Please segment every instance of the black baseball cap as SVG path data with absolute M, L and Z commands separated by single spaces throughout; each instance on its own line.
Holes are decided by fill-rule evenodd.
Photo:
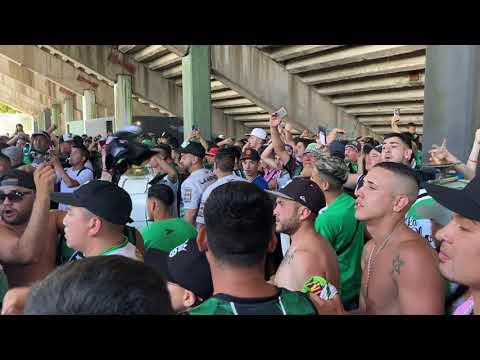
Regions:
M 180 153 L 189 154 L 196 156 L 203 159 L 205 157 L 205 153 L 206 153 L 204 148 L 200 143 L 196 142 L 191 142 L 184 148 L 180 148 Z
M 130 196 L 125 190 L 110 182 L 100 180 L 96 180 L 87 183 L 81 186 L 72 193 L 62 193 L 58 192 L 51 195 L 52 201 L 64 204 L 83 208 L 113 224 L 124 225 L 133 221 L 130 217 L 132 210 L 132 202 Z
M 311 180 L 307 177 L 296 177 L 286 184 L 283 188 L 278 191 L 267 191 L 272 195 L 295 201 L 303 205 L 309 209 L 314 213 L 318 213 L 326 204 L 323 193 L 316 183 Z
M 251 160 L 258 161 L 260 160 L 260 156 L 258 152 L 254 149 L 250 148 L 247 148 L 242 154 L 240 159 L 242 160 L 249 159 Z
M 16 169 L 13 169 L 0 173 L 0 186 L 15 186 L 22 187 L 30 189 L 35 190 L 34 178 L 32 173 Z
M 173 249 L 170 253 L 151 248 L 146 250 L 143 263 L 155 269 L 166 277 L 167 281 L 174 283 L 192 292 L 204 300 L 210 298 L 213 294 L 213 284 L 209 265 L 205 254 L 200 252 L 196 243 L 196 239 L 187 239 L 184 243 Z
M 358 152 L 362 151 L 361 150 L 361 145 L 358 141 L 354 140 L 349 142 L 345 145 L 345 148 L 349 147 L 354 149 Z
M 461 190 L 451 188 L 431 183 L 426 183 L 425 186 L 427 193 L 433 197 L 433 199 L 448 209 L 460 215 L 475 221 L 480 221 L 480 177 L 477 176 L 469 182 L 467 186 Z

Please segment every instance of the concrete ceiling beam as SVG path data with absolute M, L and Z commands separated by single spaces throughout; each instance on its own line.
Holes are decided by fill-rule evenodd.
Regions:
M 250 114 L 266 113 L 264 112 L 266 111 L 262 108 L 257 106 L 253 106 L 251 107 L 244 107 L 229 109 L 224 111 L 225 114 L 228 115 Z
M 121 53 L 126 53 L 134 49 L 137 45 L 119 45 L 119 51 L 123 52 Z
M 160 70 L 168 68 L 177 65 L 181 64 L 182 61 L 180 57 L 174 53 L 168 53 L 148 63 L 148 68 L 151 70 Z
M 423 100 L 424 96 L 424 89 L 416 89 L 414 90 L 407 90 L 387 92 L 353 95 L 336 97 L 331 99 L 332 103 L 340 106 L 360 104 L 381 103 L 404 102 L 415 101 L 419 101 Z
M 300 75 L 301 80 L 307 84 L 313 85 L 348 80 L 358 79 L 366 77 L 385 75 L 406 72 L 425 70 L 426 58 L 425 54 L 409 58 L 395 59 L 386 61 L 367 64 L 358 63 L 358 66 L 336 69 L 319 73 Z
M 141 62 L 149 59 L 155 56 L 160 56 L 165 54 L 169 52 L 164 46 L 160 45 L 150 45 L 138 52 L 133 55 L 135 61 Z
M 268 55 L 273 59 L 280 62 L 303 56 L 321 52 L 339 47 L 343 45 L 289 45 L 287 46 L 283 46 L 278 49 L 273 49 Z
M 357 116 L 370 115 L 380 115 L 384 114 L 389 115 L 393 115 L 393 110 L 399 107 L 402 115 L 407 114 L 423 114 L 424 108 L 423 102 L 401 102 L 403 103 L 378 104 L 374 105 L 362 106 L 356 106 L 346 107 L 345 110 L 346 113 Z
M 251 121 L 268 120 L 270 119 L 270 115 L 268 114 L 248 114 L 246 115 L 241 115 L 235 116 L 234 115 L 233 120 L 240 121 Z
M 426 45 L 367 45 L 365 46 L 358 46 L 342 48 L 338 51 L 334 51 L 330 53 L 318 55 L 304 59 L 289 61 L 286 65 L 286 70 L 294 74 L 315 70 L 325 69 L 331 67 L 355 63 L 361 62 L 367 60 L 371 60 L 388 57 L 418 51 L 426 48 Z
M 326 85 L 319 87 L 315 87 L 315 91 L 322 95 L 327 96 L 352 93 L 383 90 L 396 89 L 403 88 L 424 86 L 425 80 L 425 73 L 421 71 L 421 73 L 397 75 L 383 78 L 359 80 L 350 81 L 345 83 Z
M 175 66 L 168 69 L 160 72 L 160 75 L 164 78 L 168 79 L 172 79 L 177 77 L 181 77 L 182 75 L 182 64 Z
M 222 109 L 223 108 L 232 108 L 242 106 L 250 106 L 255 105 L 254 103 L 247 99 L 243 98 L 239 99 L 225 100 L 216 101 L 212 102 L 212 106 L 218 108 Z
M 163 45 L 165 48 L 172 52 L 176 54 L 177 56 L 182 57 L 188 54 L 189 49 L 189 45 Z
M 231 99 L 240 97 L 240 94 L 235 91 L 231 90 L 225 90 L 227 91 L 222 91 L 216 92 L 211 94 L 211 99 L 212 101 L 216 100 Z
M 259 127 L 264 128 L 268 128 L 270 127 L 269 122 L 246 122 L 245 121 L 244 126 L 251 128 Z
M 373 132 L 377 134 L 387 134 L 392 132 L 392 131 L 391 127 L 379 126 L 371 126 L 370 128 L 372 131 Z M 423 127 L 419 126 L 418 125 L 416 131 L 418 135 L 423 135 Z M 403 126 L 400 126 L 400 130 L 403 131 L 407 131 L 407 127 Z
M 385 125 L 390 126 L 392 116 L 358 116 L 357 120 L 368 126 L 373 125 L 373 126 L 378 125 Z M 423 115 L 401 115 L 399 125 L 406 125 L 411 122 L 421 125 L 423 122 Z

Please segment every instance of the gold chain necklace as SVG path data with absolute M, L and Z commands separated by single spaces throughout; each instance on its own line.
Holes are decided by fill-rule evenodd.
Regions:
M 372 266 L 373 266 L 378 255 L 385 247 L 396 229 L 400 224 L 404 222 L 404 219 L 401 219 L 401 221 L 397 223 L 393 229 L 386 237 L 384 241 L 381 246 L 375 254 L 375 256 L 372 256 L 376 248 L 376 244 L 375 244 L 370 253 L 367 264 L 367 278 L 365 287 L 366 297 L 366 301 L 368 298 L 368 288 L 371 274 Z

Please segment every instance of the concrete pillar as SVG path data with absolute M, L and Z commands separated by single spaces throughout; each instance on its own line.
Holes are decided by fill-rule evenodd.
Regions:
M 184 135 L 185 141 L 192 130 L 192 126 L 196 126 L 201 132 L 204 138 L 208 139 L 212 136 L 210 73 L 210 45 L 190 45 L 189 54 L 182 58 L 182 78 Z
M 44 110 L 40 112 L 39 112 L 36 118 L 37 121 L 36 122 L 35 132 L 41 131 L 46 129 L 46 127 L 47 117 L 49 116 L 48 111 L 49 110 Z
M 460 45 L 443 45 L 439 46 L 428 46 L 426 57 L 426 73 L 423 136 L 423 157 L 427 162 L 429 157 L 428 151 L 433 144 L 440 144 L 445 137 L 449 151 L 463 161 L 467 160 L 473 141 L 476 129 L 480 127 L 480 109 L 478 105 L 480 101 L 480 46 Z
M 51 108 L 50 125 L 54 123 L 57 127 L 59 129 L 54 132 L 58 135 L 62 133 L 61 130 L 61 105 L 59 104 L 52 104 Z M 46 123 L 45 126 L 47 125 Z
M 117 75 L 117 81 L 114 86 L 115 119 L 114 124 L 114 131 L 120 130 L 132 124 L 133 116 L 132 89 L 132 79 L 130 75 Z
M 84 90 L 84 93 L 82 99 L 82 109 L 83 121 L 89 120 L 93 119 L 97 117 L 96 112 L 96 102 L 95 91 L 93 90 Z
M 64 101 L 64 112 L 63 110 L 64 116 L 64 126 L 59 126 L 60 130 L 59 129 L 60 134 L 65 133 L 67 132 L 68 124 L 73 121 L 75 120 L 74 115 L 74 113 L 73 98 L 67 97 Z

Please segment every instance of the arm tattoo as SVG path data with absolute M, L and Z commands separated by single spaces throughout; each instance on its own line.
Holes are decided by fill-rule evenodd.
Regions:
M 290 253 L 288 250 L 282 262 L 283 263 L 284 263 L 288 265 L 290 264 L 294 256 L 294 254 L 295 252 Z
M 392 274 L 397 273 L 399 276 L 400 274 L 400 269 L 405 263 L 400 257 L 400 255 L 397 255 L 392 262 Z

